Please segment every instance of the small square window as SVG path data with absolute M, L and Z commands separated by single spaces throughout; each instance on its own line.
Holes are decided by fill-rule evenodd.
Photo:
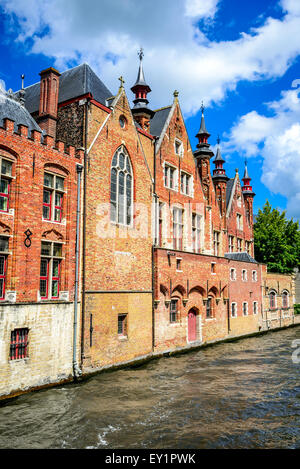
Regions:
M 170 309 L 170 323 L 177 322 L 178 306 L 178 301 L 177 299 L 173 299 L 171 300 Z
M 212 274 L 216 273 L 216 264 L 215 263 L 211 263 L 211 272 Z
M 182 271 L 182 264 L 181 266 L 182 262 L 182 259 L 177 258 L 176 261 L 176 270 L 178 271 Z

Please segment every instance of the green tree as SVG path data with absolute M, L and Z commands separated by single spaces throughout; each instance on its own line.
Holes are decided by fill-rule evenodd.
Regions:
M 267 263 L 269 271 L 284 273 L 292 272 L 293 268 L 299 266 L 300 256 L 300 238 L 299 223 L 292 220 L 287 220 L 286 215 L 286 211 L 281 212 L 277 209 L 273 209 L 267 200 L 262 210 L 259 211 L 255 221 L 254 228 L 255 258 L 258 262 Z

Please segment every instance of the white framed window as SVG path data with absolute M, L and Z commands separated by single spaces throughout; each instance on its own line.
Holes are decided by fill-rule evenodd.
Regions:
M 244 269 L 242 271 L 242 281 L 247 281 L 247 271 L 248 270 Z
M 258 271 L 254 270 L 252 272 L 252 281 L 256 282 L 257 280 L 257 272 Z
M 235 281 L 236 279 L 236 270 L 235 268 L 231 268 L 230 271 L 230 280 Z
M 131 226 L 133 219 L 133 179 L 131 162 L 128 154 L 125 148 L 121 146 L 114 155 L 111 166 L 111 181 L 110 202 L 111 214 L 110 212 L 111 221 L 122 225 Z
M 192 192 L 192 176 L 187 173 L 183 171 L 181 171 L 180 174 L 180 190 L 182 194 L 186 195 L 191 196 Z
M 248 304 L 247 302 L 243 302 L 243 315 L 246 316 L 248 315 Z
M 258 303 L 259 302 L 255 301 L 253 303 L 253 313 L 254 315 L 258 314 Z
M 237 252 L 242 252 L 242 240 L 241 238 L 237 238 Z
M 213 246 L 214 254 L 215 256 L 219 256 L 220 240 L 220 233 L 218 231 L 214 231 L 213 234 Z
M 182 258 L 176 258 L 176 270 L 180 272 L 182 272 Z
M 247 241 L 245 241 L 245 248 L 246 252 L 250 255 L 251 254 L 250 250 L 251 252 L 251 242 Z
M 183 246 L 183 209 L 182 209 L 175 207 L 173 209 L 173 249 L 182 250 Z
M 237 304 L 236 302 L 232 302 L 231 305 L 231 317 L 237 317 Z
M 236 217 L 237 224 L 237 228 L 238 230 L 242 230 L 243 229 L 242 222 L 242 215 L 240 214 L 238 214 L 236 215 L 237 219 Z
M 200 253 L 201 251 L 201 216 L 197 214 L 193 213 L 192 216 L 192 234 L 193 248 L 193 252 Z
M 183 144 L 179 139 L 175 138 L 174 143 L 175 154 L 181 157 L 183 156 Z
M 169 164 L 165 163 L 164 168 L 164 185 L 165 187 L 170 189 L 177 190 L 178 186 L 178 182 L 177 180 L 178 176 L 178 172 L 176 167 L 172 166 Z
M 288 308 L 289 306 L 289 295 L 287 291 L 283 291 L 282 294 L 282 308 Z

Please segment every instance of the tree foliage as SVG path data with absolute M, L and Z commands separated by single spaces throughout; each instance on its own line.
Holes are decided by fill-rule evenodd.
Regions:
M 293 271 L 293 268 L 298 267 L 300 260 L 300 239 L 299 222 L 286 219 L 286 211 L 281 212 L 277 209 L 273 209 L 267 200 L 262 210 L 259 210 L 254 226 L 255 259 L 259 262 L 268 264 L 268 271 L 284 273 L 289 273 Z

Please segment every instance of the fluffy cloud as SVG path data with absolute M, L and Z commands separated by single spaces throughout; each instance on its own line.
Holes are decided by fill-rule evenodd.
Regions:
M 249 157 L 254 157 L 259 155 L 263 156 L 262 181 L 273 193 L 279 193 L 288 199 L 287 207 L 288 215 L 300 219 L 300 187 L 299 183 L 300 177 L 300 108 L 299 89 L 283 91 L 281 97 L 278 101 L 267 103 L 267 110 L 273 112 L 273 116 L 269 117 L 258 114 L 255 110 L 241 117 L 239 121 L 230 132 L 227 150 L 237 151 Z
M 145 70 L 146 78 L 153 91 L 150 97 L 152 107 L 158 107 L 171 103 L 173 89 L 178 89 L 183 110 L 187 115 L 197 112 L 203 99 L 207 107 L 213 101 L 217 102 L 223 100 L 228 90 L 234 89 L 239 80 L 257 80 L 281 76 L 300 52 L 300 44 L 298 37 L 300 26 L 300 12 L 297 6 L 299 0 L 280 0 L 285 13 L 282 19 L 267 18 L 262 26 L 243 34 L 235 41 L 209 41 L 197 25 L 197 20 L 211 18 L 216 14 L 219 0 L 167 0 L 161 1 L 155 0 L 150 5 L 134 0 L 60 0 L 0 0 L 1 7 L 11 18 L 14 30 L 18 30 L 18 40 L 30 44 L 30 51 L 55 58 L 56 65 L 61 71 L 70 66 L 85 61 L 91 65 L 111 90 L 115 92 L 118 86 L 117 77 L 121 74 L 125 77 L 127 89 L 131 97 L 130 87 L 135 81 L 137 70 L 137 50 L 141 45 L 145 50 Z

